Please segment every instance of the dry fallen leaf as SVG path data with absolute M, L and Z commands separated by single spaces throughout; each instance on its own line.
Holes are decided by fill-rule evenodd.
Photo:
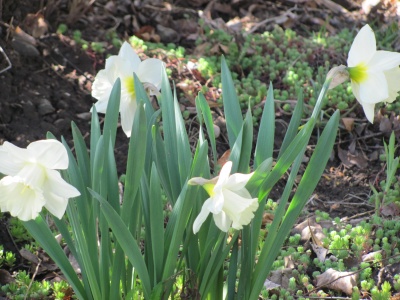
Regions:
M 317 256 L 317 257 L 320 262 L 324 262 L 326 260 L 326 256 L 329 250 L 321 246 L 317 245 L 313 243 L 311 243 L 311 246 L 313 250 Z
M 224 164 L 228 161 L 231 151 L 229 148 L 228 150 L 226 150 L 222 156 L 218 159 L 217 164 L 222 168 Z
M 272 222 L 274 218 L 274 214 L 265 212 L 263 215 L 262 221 L 262 225 L 264 225 L 272 223 Z
M 349 132 L 353 131 L 354 125 L 354 118 L 343 118 L 341 119 L 347 131 Z
M 270 290 L 280 287 L 280 285 L 273 282 L 267 279 L 266 279 L 264 283 L 264 286 L 266 290 Z
M 400 206 L 396 203 L 393 202 L 386 205 L 383 205 L 380 209 L 381 214 L 386 217 L 389 216 L 399 216 L 400 214 Z
M 276 284 L 283 287 L 283 288 L 287 289 L 289 285 L 289 280 L 292 276 L 293 278 L 293 269 L 291 268 L 283 268 L 285 269 L 276 270 L 271 272 L 270 275 L 267 280 Z M 265 287 L 265 282 L 264 285 Z
M 382 250 L 377 251 L 371 252 L 362 256 L 362 261 L 365 262 L 371 261 L 375 260 L 375 255 L 378 254 L 382 254 Z
M 352 294 L 353 287 L 357 285 L 358 273 L 350 272 L 341 272 L 330 268 L 320 275 L 317 276 L 317 284 L 318 288 L 322 287 L 326 287 L 334 290 L 343 292 L 348 295 Z
M 38 38 L 44 35 L 48 32 L 48 25 L 43 15 L 41 14 L 28 14 L 25 18 L 24 23 L 24 27 L 30 35 L 31 35 L 35 38 Z
M 295 226 L 292 231 L 291 234 L 300 234 L 301 236 L 301 242 L 305 242 L 308 241 L 314 234 L 314 239 L 322 240 L 325 236 L 322 231 L 322 227 L 316 222 L 315 217 L 313 217 L 307 219 L 301 223 Z M 312 230 L 312 233 L 309 231 Z

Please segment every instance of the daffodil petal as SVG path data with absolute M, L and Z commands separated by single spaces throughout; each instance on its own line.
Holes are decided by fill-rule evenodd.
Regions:
M 220 213 L 222 210 L 224 205 L 224 201 L 225 201 L 223 193 L 220 191 L 221 192 L 216 192 L 210 199 L 210 201 L 206 201 L 204 204 L 211 213 L 216 214 Z
M 398 97 L 400 89 L 400 67 L 397 67 L 392 69 L 385 72 L 384 73 L 388 84 L 389 96 L 385 101 L 390 103 L 394 101 Z
M 28 158 L 28 153 L 26 149 L 22 149 L 6 141 L 0 148 L 0 173 L 13 176 L 17 174 L 23 167 L 25 162 L 24 159 Z M 18 154 L 22 154 L 24 156 L 18 156 Z
M 36 218 L 42 209 L 43 205 L 45 204 L 45 200 L 41 191 L 25 184 L 20 178 L 8 176 L 3 178 L 0 182 L 0 209 L 3 211 L 9 211 L 11 215 L 17 217 L 23 221 L 27 221 Z
M 214 189 L 217 191 L 217 190 L 221 189 L 228 179 L 229 178 L 232 167 L 232 163 L 231 161 L 227 161 L 223 166 L 220 172 L 219 177 Z
M 399 66 L 400 64 L 400 53 L 393 52 L 387 51 L 376 51 L 376 52 L 369 63 L 369 71 L 371 72 L 375 72 L 386 71 L 394 68 Z
M 223 210 L 225 211 L 230 215 L 239 214 L 246 210 L 249 207 L 257 209 L 258 205 L 258 199 L 256 198 L 246 198 L 239 195 L 235 192 L 232 191 L 228 189 L 224 189 L 223 193 L 226 200 L 228 201 L 225 201 Z
M 121 125 L 124 132 L 127 136 L 128 137 L 130 137 L 134 119 L 135 111 L 136 113 L 137 105 L 136 100 L 133 100 L 128 97 L 125 97 L 125 99 L 121 99 L 120 109 L 121 119 Z
M 252 199 L 252 200 L 249 206 L 244 210 L 242 212 L 239 216 L 239 218 L 238 220 L 234 220 L 232 224 L 232 227 L 236 229 L 240 229 L 242 228 L 237 228 L 244 225 L 248 225 L 254 217 L 254 213 L 257 209 L 259 205 L 258 203 L 258 199 Z
M 374 55 L 376 51 L 376 42 L 374 33 L 368 24 L 361 29 L 355 38 L 349 52 L 348 58 L 347 62 L 349 67 L 353 67 L 361 63 L 368 63 Z
M 163 66 L 163 62 L 158 59 L 150 58 L 141 62 L 137 70 L 137 75 L 141 82 L 145 82 L 153 84 L 159 91 L 161 87 L 162 78 Z
M 223 211 L 222 211 L 218 214 L 214 214 L 213 217 L 214 221 L 216 225 L 221 231 L 226 232 L 228 231 L 231 226 L 232 222 L 232 221 L 227 214 Z
M 72 185 L 67 182 L 63 179 L 58 171 L 52 170 L 47 170 L 47 179 L 44 183 L 43 188 L 44 191 L 48 191 L 52 193 L 61 197 L 70 198 L 80 196 L 80 192 Z
M 32 156 L 35 157 L 36 162 L 47 168 L 52 169 L 67 169 L 69 162 L 67 151 L 62 143 L 56 140 L 51 139 L 47 140 L 41 140 L 30 143 L 27 148 Z
M 61 219 L 65 213 L 68 203 L 68 198 L 61 197 L 50 192 L 46 191 L 45 190 L 44 195 L 46 202 L 46 204 L 44 205 L 47 210 L 59 219 Z
M 207 179 L 200 177 L 192 177 L 188 182 L 189 185 L 198 185 L 202 186 L 206 184 L 215 184 L 217 182 L 218 178 L 219 177 L 216 177 L 212 179 Z
M 365 114 L 367 118 L 370 123 L 373 123 L 375 112 L 375 104 L 373 103 L 361 103 Z
M 106 70 L 100 70 L 96 76 L 94 81 L 92 85 L 92 96 L 99 101 L 95 104 L 97 112 L 104 113 L 106 112 L 107 106 L 109 99 L 112 87 L 112 83 L 109 79 Z
M 121 47 L 118 56 L 124 60 L 125 60 L 132 72 L 130 75 L 131 77 L 133 74 L 133 72 L 136 72 L 140 63 L 141 63 L 141 60 L 132 47 L 129 43 L 125 41 Z
M 211 199 L 209 199 L 205 201 L 199 214 L 196 218 L 193 224 L 193 231 L 195 235 L 200 229 L 203 223 L 204 223 L 208 216 L 210 212 L 207 208 L 207 205 L 204 205 Z
M 45 206 L 47 210 L 58 218 L 61 219 L 65 212 L 68 202 L 69 198 L 77 197 L 81 194 L 76 188 L 65 181 L 61 176 L 58 171 L 52 170 L 48 170 L 47 179 L 43 187 L 43 194 L 46 202 L 44 206 Z
M 46 179 L 46 172 L 44 168 L 37 164 L 27 163 L 29 164 L 25 164 L 23 168 L 14 176 L 22 179 L 27 185 L 33 186 L 41 188 L 43 185 Z
M 377 73 L 370 73 L 365 81 L 360 85 L 359 92 L 360 99 L 362 103 L 375 103 L 381 102 L 388 98 L 389 94 L 388 89 L 388 85 L 385 76 L 383 72 L 379 72 Z
M 254 211 L 256 211 L 258 207 L 258 198 L 252 198 L 242 197 L 236 193 L 235 193 L 227 189 L 224 192 L 224 197 L 230 201 L 225 201 L 223 210 L 229 217 L 233 222 L 232 227 L 236 229 L 241 229 L 243 225 L 248 225 L 254 216 Z
M 117 78 L 121 77 L 121 67 L 124 66 L 124 60 L 121 58 L 117 56 L 110 56 L 110 57 L 106 59 L 105 68 L 104 70 L 108 80 L 111 85 L 112 87 Z
M 226 182 L 225 186 L 231 190 L 234 191 L 240 190 L 244 188 L 253 175 L 255 173 L 247 174 L 235 173 L 230 176 Z

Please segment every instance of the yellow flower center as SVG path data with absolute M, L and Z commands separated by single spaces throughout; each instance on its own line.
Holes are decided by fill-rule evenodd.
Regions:
M 134 80 L 133 76 L 129 76 L 129 77 L 124 78 L 123 83 L 128 93 L 132 98 L 136 98 L 136 94 L 134 84 Z
M 27 184 L 20 183 L 21 186 L 22 184 L 22 189 L 20 191 L 20 195 L 23 197 L 30 197 L 32 193 L 34 193 L 33 189 Z
M 367 79 L 368 75 L 367 70 L 368 72 L 368 67 L 363 63 L 359 64 L 357 66 L 348 68 L 350 79 L 358 83 L 362 83 L 363 82 Z
M 215 193 L 214 194 L 214 190 L 215 184 L 209 183 L 205 184 L 204 183 L 203 187 L 209 195 L 211 197 L 213 197 Z

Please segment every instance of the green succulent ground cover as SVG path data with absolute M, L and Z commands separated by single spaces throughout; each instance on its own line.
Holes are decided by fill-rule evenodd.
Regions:
M 308 37 L 301 36 L 291 30 L 284 30 L 277 26 L 270 32 L 243 35 L 244 41 L 240 46 L 233 36 L 221 30 L 212 29 L 203 24 L 204 34 L 197 39 L 196 46 L 208 43 L 204 51 L 210 54 L 211 47 L 217 43 L 227 46 L 225 56 L 230 68 L 244 109 L 250 104 L 253 108 L 253 115 L 256 121 L 261 116 L 262 108 L 260 104 L 265 97 L 269 81 L 273 83 L 276 103 L 289 114 L 300 90 L 304 93 L 305 102 L 310 106 L 314 104 L 325 75 L 332 66 L 346 63 L 346 57 L 356 32 L 345 29 L 333 36 L 323 31 L 316 33 L 310 33 Z M 353 271 L 359 274 L 357 285 L 353 290 L 352 299 L 360 299 L 367 294 L 373 299 L 389 299 L 390 295 L 400 291 L 400 276 L 396 276 L 392 284 L 386 283 L 378 287 L 373 277 L 373 271 L 385 265 L 399 262 L 400 242 L 400 222 L 380 217 L 378 213 L 369 221 L 364 221 L 354 226 L 343 222 L 338 218 L 332 220 L 326 212 L 315 212 L 316 222 L 331 221 L 332 227 L 323 229 L 324 238 L 321 240 L 323 247 L 329 250 L 328 256 L 336 258 L 322 262 L 316 258 L 311 249 L 305 247 L 298 234 L 290 235 L 274 265 L 274 270 L 284 269 L 286 257 L 291 259 L 294 265 L 288 287 L 262 291 L 262 299 L 306 299 L 310 297 L 343 296 L 340 292 L 316 287 L 316 277 L 330 268 L 340 271 Z M 219 68 L 221 55 L 195 57 L 183 48 L 172 44 L 147 43 L 133 36 L 130 42 L 150 56 L 157 54 L 180 59 L 184 65 L 190 60 L 197 60 L 197 68 L 205 79 L 211 79 L 214 87 L 221 87 Z M 15 282 L 1 286 L 1 290 L 11 299 L 64 299 L 68 287 L 65 282 L 51 283 L 45 280 L 32 280 L 32 276 L 23 271 L 14 271 Z M 353 96 L 350 85 L 346 83 L 329 92 L 325 108 L 327 112 L 339 108 L 343 115 L 355 109 L 360 109 Z M 381 183 L 382 189 L 374 192 L 370 202 L 375 203 L 377 212 L 383 202 L 396 202 L 400 200 L 398 182 L 388 175 Z M 38 248 L 17 220 L 11 219 L 11 233 L 16 241 L 33 253 L 37 253 Z M 398 31 L 398 25 L 394 24 L 384 31 L 377 31 L 378 48 L 392 50 Z M 85 41 L 79 32 L 75 31 L 71 35 L 84 50 L 90 47 L 98 53 L 104 53 L 104 44 Z M 3 251 L 0 247 L 0 269 L 13 269 L 16 257 L 11 253 Z M 349 268 L 346 260 L 351 258 L 360 259 L 365 252 L 383 250 L 368 262 L 361 262 Z M 387 111 L 400 112 L 400 100 L 386 106 Z M 109 33 L 108 42 L 116 46 L 120 45 L 120 41 L 114 33 Z M 177 296 L 183 285 L 183 275 L 176 278 Z M 276 203 L 270 199 L 266 205 L 266 211 L 273 213 Z M 268 230 L 268 224 L 260 236 L 260 249 L 263 243 L 263 236 Z M 387 153 L 385 160 L 390 159 L 394 160 L 393 153 Z M 68 29 L 61 26 L 62 34 L 68 34 Z M 222 98 L 217 101 L 222 105 Z M 170 75 L 174 71 L 169 69 Z

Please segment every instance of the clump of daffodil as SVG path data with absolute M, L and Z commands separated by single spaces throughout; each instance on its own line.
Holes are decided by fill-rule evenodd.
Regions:
M 95 104 L 97 112 L 102 113 L 106 113 L 107 106 L 112 88 L 116 80 L 120 77 L 121 83 L 121 95 L 120 110 L 122 129 L 129 138 L 131 135 L 131 130 L 135 113 L 137 106 L 133 73 L 135 73 L 144 86 L 148 91 L 150 95 L 157 95 L 161 86 L 163 64 L 161 60 L 152 58 L 141 61 L 139 57 L 128 42 L 124 42 L 118 54 L 110 57 L 106 60 L 105 69 L 99 71 L 95 78 L 92 87 L 92 96 L 98 100 Z
M 210 197 L 204 203 L 200 213 L 195 220 L 193 226 L 193 230 L 195 234 L 199 231 L 201 226 L 204 222 L 210 213 L 212 213 L 216 226 L 226 233 L 230 227 L 238 230 L 250 223 L 254 216 L 254 212 L 258 207 L 258 198 L 252 198 L 245 186 L 253 174 L 243 174 L 237 173 L 230 175 L 232 167 L 232 162 L 228 161 L 222 168 L 219 176 L 210 180 L 198 177 L 190 179 L 188 183 L 191 185 L 200 185 L 206 190 Z
M 384 102 L 393 102 L 396 98 L 400 89 L 400 53 L 386 51 L 376 50 L 376 42 L 374 33 L 369 25 L 365 25 L 359 32 L 354 40 L 350 50 L 347 62 L 349 75 L 353 92 L 357 100 L 362 105 L 367 118 L 373 124 L 375 103 Z
M 8 211 L 13 216 L 17 217 L 23 221 L 27 221 L 36 218 L 44 206 L 46 209 L 58 218 L 62 218 L 67 207 L 69 198 L 76 197 L 80 195 L 78 190 L 63 179 L 57 169 L 67 169 L 69 161 L 67 152 L 63 144 L 55 140 L 43 140 L 32 142 L 26 149 L 20 148 L 10 143 L 6 142 L 0 147 L 0 172 L 6 176 L 0 180 L 0 210 L 3 212 Z

